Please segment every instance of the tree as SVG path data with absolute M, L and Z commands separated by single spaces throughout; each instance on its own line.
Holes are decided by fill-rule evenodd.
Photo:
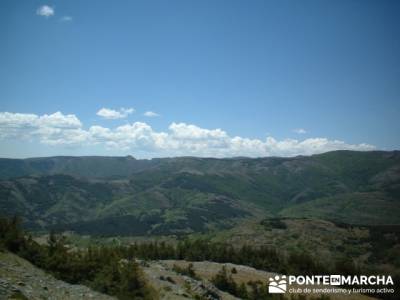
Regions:
M 235 281 L 233 280 L 232 275 L 228 276 L 227 271 L 225 266 L 222 267 L 222 268 L 211 280 L 215 286 L 219 289 L 227 292 L 233 295 L 237 295 L 237 285 Z

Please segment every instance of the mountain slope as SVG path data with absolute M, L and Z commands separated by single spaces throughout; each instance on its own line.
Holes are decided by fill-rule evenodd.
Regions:
M 279 215 L 286 217 L 325 219 L 329 219 L 349 224 L 364 224 L 375 225 L 398 224 L 400 213 L 400 202 L 384 193 L 380 192 L 361 193 L 357 192 L 355 193 L 349 193 L 316 199 L 308 202 L 292 206 L 282 210 Z
M 27 226 L 36 229 L 48 229 L 73 230 L 81 233 L 114 235 L 177 234 L 195 232 L 202 232 L 215 228 L 227 228 L 233 226 L 242 219 L 279 216 L 320 218 L 354 224 L 400 224 L 400 152 L 370 152 L 336 151 L 307 157 L 281 158 L 244 158 L 222 159 L 186 157 L 145 160 L 139 160 L 129 157 L 62 157 L 19 160 L 0 160 L 2 176 L 8 178 L 0 181 L 0 213 L 9 216 L 16 214 L 22 216 Z M 12 176 L 26 172 L 23 176 Z
M 6 252 L 0 252 L 0 299 L 44 299 L 67 300 L 89 299 L 110 300 L 117 298 L 96 292 L 85 286 L 81 285 L 73 285 L 57 279 L 18 256 L 14 254 Z

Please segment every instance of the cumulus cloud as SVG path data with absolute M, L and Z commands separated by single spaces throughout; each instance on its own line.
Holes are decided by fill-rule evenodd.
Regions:
M 150 157 L 193 155 L 194 156 L 224 157 L 243 156 L 255 157 L 272 156 L 285 156 L 308 155 L 336 150 L 359 150 L 363 151 L 376 149 L 370 144 L 349 144 L 339 140 L 332 140 L 325 138 L 310 138 L 302 140 L 292 139 L 277 140 L 271 136 L 264 139 L 253 139 L 237 136 L 231 136 L 222 129 L 206 129 L 192 124 L 180 123 L 172 123 L 166 131 L 157 131 L 145 122 L 136 122 L 119 126 L 115 128 L 110 128 L 94 125 L 85 130 L 80 120 L 73 114 L 66 115 L 59 112 L 48 115 L 24 114 L 20 113 L 0 112 L 0 139 L 20 139 L 37 140 L 41 143 L 51 145 L 73 145 L 80 146 L 99 145 L 107 148 L 130 151 L 134 154 L 138 152 L 145 153 Z
M 220 129 L 216 129 L 210 130 L 201 128 L 197 126 L 184 123 L 177 123 L 173 122 L 169 127 L 170 132 L 171 130 L 171 135 L 173 138 L 182 139 L 196 140 L 201 139 L 222 139 L 227 137 L 227 133 Z
M 160 116 L 159 114 L 152 111 L 146 111 L 143 115 L 147 117 L 156 117 Z
M 60 112 L 57 112 L 50 115 L 45 114 L 45 115 L 38 117 L 38 122 L 40 126 L 52 127 L 57 128 L 78 128 L 82 127 L 82 124 L 78 118 L 74 115 L 73 114 L 65 115 Z
M 71 144 L 77 142 L 82 142 L 83 138 L 78 137 L 83 135 L 82 124 L 76 116 L 72 114 L 65 115 L 60 112 L 57 112 L 49 115 L 45 114 L 41 116 L 34 114 L 28 114 L 4 112 L 0 112 L 0 138 L 3 139 L 9 138 L 20 139 L 33 139 L 37 138 L 40 142 L 48 144 Z
M 126 118 L 128 115 L 133 113 L 134 111 L 135 113 L 135 109 L 131 108 L 120 108 L 119 110 L 115 110 L 107 108 L 101 108 L 97 113 L 97 115 L 106 119 L 117 119 Z
M 44 6 L 39 7 L 36 12 L 37 15 L 42 16 L 47 18 L 54 15 L 55 13 L 55 12 L 54 8 L 47 5 L 42 5 Z
M 293 133 L 294 132 L 298 134 L 306 134 L 307 132 L 305 129 L 301 128 L 295 128 L 297 129 L 293 129 Z

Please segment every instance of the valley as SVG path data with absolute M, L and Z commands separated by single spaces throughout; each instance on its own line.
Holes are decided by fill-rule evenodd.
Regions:
M 266 287 L 252 285 L 240 279 L 242 275 L 231 274 L 237 285 L 234 295 L 213 285 L 212 280 L 224 264 L 233 264 L 238 269 L 255 268 L 247 280 L 266 284 L 268 276 L 256 277 L 257 271 L 281 274 L 391 274 L 397 283 L 400 273 L 400 152 L 375 152 L 335 151 L 317 155 L 288 158 L 238 158 L 222 159 L 189 157 L 137 160 L 132 157 L 56 157 L 19 160 L 0 159 L 0 215 L 10 218 L 18 215 L 24 228 L 31 233 L 33 240 L 22 242 L 31 251 L 48 252 L 49 232 L 63 235 L 60 256 L 70 251 L 83 254 L 71 254 L 71 278 L 75 278 L 75 264 L 86 264 L 85 251 L 93 247 L 99 251 L 115 251 L 116 259 L 137 258 L 150 287 L 145 295 L 155 295 L 150 289 L 161 290 L 160 299 L 178 299 L 182 298 L 209 299 L 207 293 L 220 295 L 214 299 L 235 299 L 239 293 L 261 291 Z M 42 259 L 33 263 L 45 268 L 60 279 L 69 280 Z M 187 268 L 189 263 L 193 264 L 194 272 L 200 274 L 198 279 L 176 272 Z M 87 283 L 98 291 L 103 291 L 96 282 L 99 278 L 89 277 Z M 355 299 L 368 299 L 367 295 L 354 295 Z M 385 299 L 395 299 L 396 295 L 384 295 Z M 205 273 L 218 265 L 212 275 Z M 78 283 L 86 282 L 78 278 L 71 281 Z M 107 292 L 122 299 L 117 292 Z M 174 270 L 174 264 L 181 266 Z

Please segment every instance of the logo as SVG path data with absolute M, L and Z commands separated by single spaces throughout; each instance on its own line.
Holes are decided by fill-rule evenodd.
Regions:
M 290 275 L 275 275 L 269 278 L 268 292 L 272 294 L 281 294 L 285 293 L 294 294 L 311 294 L 309 293 L 319 294 L 323 293 L 328 294 L 332 293 L 339 294 L 337 293 L 345 294 L 358 293 L 394 294 L 394 281 L 390 275 L 360 275 L 356 276 L 344 275 L 300 275 L 296 276 Z
M 287 285 L 286 276 L 284 275 L 281 276 L 277 275 L 276 276 L 269 278 L 269 285 L 268 292 L 271 293 L 285 293 L 287 289 Z
M 330 275 L 330 285 L 339 285 L 337 286 L 341 285 L 341 275 Z

